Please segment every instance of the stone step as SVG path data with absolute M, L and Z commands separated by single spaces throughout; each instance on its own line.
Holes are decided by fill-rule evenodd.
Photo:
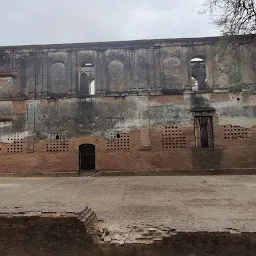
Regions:
M 83 209 L 85 210 L 82 210 L 79 214 L 79 218 L 80 220 L 86 215 L 88 211 L 90 211 L 89 207 L 85 206 L 87 207 Z
M 92 211 L 90 211 L 90 213 L 89 211 L 85 217 L 85 221 L 84 222 L 87 227 L 91 227 L 94 223 L 97 218 L 95 213 Z
M 90 208 L 86 207 L 79 215 L 80 215 L 79 220 L 83 222 L 87 229 L 90 229 L 93 225 L 97 218 L 97 217 L 94 211 L 93 212 Z

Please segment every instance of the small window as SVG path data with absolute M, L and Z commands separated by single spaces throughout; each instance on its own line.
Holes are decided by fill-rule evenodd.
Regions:
M 195 139 L 195 147 L 198 148 L 213 148 L 214 146 L 213 131 L 213 127 L 212 116 L 195 116 L 194 119 Z

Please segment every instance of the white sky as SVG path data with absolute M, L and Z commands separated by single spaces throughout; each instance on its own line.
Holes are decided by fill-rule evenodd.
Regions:
M 197 14 L 202 8 L 203 0 L 105 0 L 20 0 L 0 0 L 1 15 L 0 16 L 0 45 L 44 44 L 101 41 L 131 40 L 136 39 L 165 38 L 194 37 L 215 36 L 220 34 L 212 25 L 209 16 Z

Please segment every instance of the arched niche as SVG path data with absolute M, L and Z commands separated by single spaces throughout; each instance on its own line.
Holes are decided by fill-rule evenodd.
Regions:
M 206 67 L 204 58 L 200 56 L 201 57 L 195 57 L 190 60 L 190 75 L 191 87 L 193 91 L 202 90 L 208 89 L 207 88 L 206 71 Z
M 136 77 L 136 81 L 139 89 L 144 89 L 148 88 L 148 68 L 147 55 L 146 50 L 139 50 L 137 53 L 136 60 L 135 71 Z
M 80 94 L 83 95 L 94 95 L 95 93 L 95 74 L 94 65 L 91 63 L 84 63 L 80 65 L 79 76 Z
M 49 85 L 50 93 L 53 94 L 62 94 L 67 92 L 67 74 L 66 67 L 63 63 L 59 62 L 56 62 L 50 66 L 49 73 Z
M 117 60 L 114 60 L 109 63 L 109 90 L 112 92 L 121 92 L 125 90 L 124 85 L 124 67 L 123 63 Z
M 36 73 L 37 71 L 35 63 L 31 62 L 30 61 L 27 65 L 26 76 L 27 76 L 26 83 L 27 93 L 30 94 L 36 94 L 36 78 L 37 74 Z
M 31 58 L 28 56 L 21 56 L 20 59 L 19 63 L 20 65 L 20 72 L 19 76 L 20 84 L 20 93 L 23 94 L 33 94 L 37 91 L 35 90 L 36 82 L 36 68 L 35 61 L 34 63 L 32 56 Z
M 183 89 L 182 74 L 181 62 L 180 58 L 176 57 L 167 57 L 163 62 L 163 68 L 164 78 L 163 76 L 164 88 L 167 89 Z

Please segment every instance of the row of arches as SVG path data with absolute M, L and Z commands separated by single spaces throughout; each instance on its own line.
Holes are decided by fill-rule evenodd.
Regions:
M 164 88 L 169 89 L 182 89 L 183 87 L 183 77 L 184 75 L 182 66 L 181 59 L 177 57 L 169 57 L 164 60 L 163 65 L 163 72 Z M 189 71 L 190 79 L 190 88 L 194 91 L 207 89 L 206 68 L 206 67 L 204 59 L 196 57 L 197 58 L 192 58 L 190 61 Z
M 61 94 L 66 92 L 67 84 L 67 71 L 65 65 L 62 63 L 58 62 L 50 66 L 49 72 L 49 85 L 50 93 L 56 93 Z M 79 90 L 80 94 L 85 95 L 95 95 L 95 66 L 91 63 L 83 63 L 79 68 L 79 72 L 78 76 L 79 82 Z M 109 83 L 111 91 L 122 91 L 124 87 L 123 83 L 124 77 L 123 63 L 119 61 L 115 60 L 109 63 Z
M 190 60 L 190 75 L 191 87 L 193 91 L 202 90 L 207 89 L 206 68 L 204 59 L 196 57 Z M 164 80 L 165 84 L 170 84 L 170 88 L 177 89 L 182 88 L 182 85 L 179 85 L 178 80 L 182 80 L 183 73 L 182 75 L 181 59 L 174 57 L 170 57 L 165 60 L 163 65 L 164 69 Z M 115 60 L 109 63 L 109 87 L 110 91 L 122 91 L 124 88 L 123 79 L 124 81 L 124 66 L 122 62 Z M 82 65 L 80 71 L 80 88 L 80 92 L 85 92 L 85 94 L 95 94 L 94 72 L 94 68 L 91 63 L 87 63 Z M 84 71 L 83 72 L 84 67 L 90 68 L 87 75 L 87 80 L 81 79 L 83 77 Z M 85 91 L 82 90 L 86 87 Z
M 180 59 L 176 57 L 170 57 L 164 60 L 163 65 L 164 84 L 165 88 L 172 89 L 183 89 L 183 82 L 182 84 L 183 77 L 182 64 Z M 50 70 L 49 83 L 50 93 L 56 93 L 61 94 L 66 92 L 67 88 L 67 73 L 66 66 L 62 63 L 58 62 L 51 65 Z M 79 82 L 79 90 L 80 94 L 85 95 L 95 95 L 95 66 L 91 63 L 83 63 L 79 68 L 78 78 Z M 201 58 L 193 58 L 190 62 L 190 75 L 191 87 L 194 91 L 198 90 L 202 90 L 207 88 L 206 72 L 205 61 Z M 113 60 L 113 61 L 109 63 L 108 69 L 109 85 L 109 90 L 115 92 L 119 92 L 124 91 L 124 67 L 123 63 L 117 60 Z
M 80 66 L 79 75 L 79 80 L 80 94 L 87 95 L 94 95 L 95 93 L 95 69 L 93 64 L 91 63 L 85 63 Z M 123 91 L 124 89 L 124 67 L 122 62 L 115 60 L 109 63 L 109 87 L 110 91 Z

